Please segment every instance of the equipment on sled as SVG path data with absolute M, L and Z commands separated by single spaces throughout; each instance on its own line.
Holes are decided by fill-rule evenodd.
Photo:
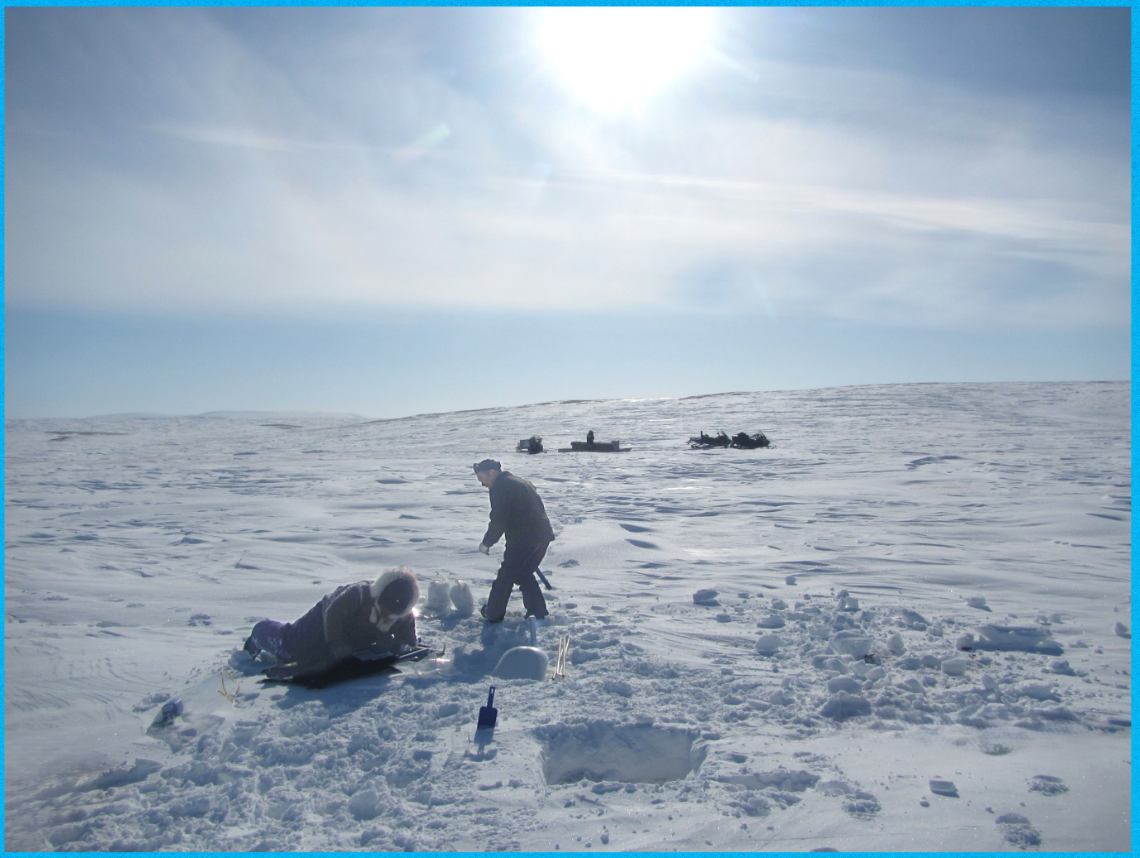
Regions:
M 526 439 L 522 439 L 517 443 L 516 452 L 524 452 L 530 454 L 536 454 L 544 451 L 541 437 L 536 435 Z
M 698 437 L 690 437 L 689 441 L 691 449 L 706 449 L 714 447 L 729 447 L 733 440 L 725 433 L 721 431 L 715 436 L 708 435 L 702 431 Z

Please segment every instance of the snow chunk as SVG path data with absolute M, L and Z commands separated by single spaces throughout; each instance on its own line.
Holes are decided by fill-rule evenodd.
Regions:
M 894 656 L 901 656 L 905 651 L 905 644 L 900 634 L 895 631 L 888 640 L 887 645 L 888 652 Z
M 1017 651 L 1052 655 L 1059 655 L 1063 653 L 1061 646 L 1054 641 L 1049 630 L 1039 627 L 1023 627 L 992 624 L 978 626 L 978 638 L 968 632 L 957 639 L 957 648 L 961 650 Z
M 505 679 L 523 679 L 542 680 L 546 678 L 549 658 L 545 652 L 536 647 L 513 647 L 503 654 L 493 672 L 494 676 Z
M 634 691 L 632 684 L 623 680 L 606 679 L 603 684 L 603 689 L 605 692 L 628 698 L 633 696 Z
M 129 769 L 124 766 L 105 772 L 96 778 L 90 784 L 83 788 L 89 790 L 114 788 L 141 782 L 161 768 L 161 764 L 149 759 L 137 758 L 133 766 Z
M 757 652 L 763 656 L 773 656 L 783 644 L 783 640 L 779 636 L 771 634 L 766 634 L 759 637 L 756 646 Z
M 838 721 L 871 714 L 872 709 L 870 701 L 860 695 L 853 695 L 843 691 L 839 691 L 830 698 L 820 711 L 823 716 Z
M 929 783 L 930 790 L 935 794 L 949 797 L 958 798 L 959 794 L 956 786 L 952 781 L 940 779 L 931 779 Z
M 862 684 L 856 679 L 850 676 L 836 676 L 827 681 L 827 689 L 829 693 L 834 694 L 842 691 L 857 695 L 862 689 Z
M 911 629 L 924 632 L 929 624 L 925 617 L 915 611 L 908 609 L 902 609 L 900 613 L 901 618 L 906 626 Z
M 1061 698 L 1054 688 L 1050 685 L 1038 683 L 1026 683 L 1016 688 L 1016 694 L 1020 697 L 1028 697 L 1035 700 L 1060 702 Z
M 370 788 L 353 795 L 348 804 L 349 810 L 357 820 L 373 820 L 383 812 L 384 808 L 379 795 L 375 789 Z
M 718 590 L 711 589 L 702 589 L 693 594 L 692 599 L 695 604 L 705 606 L 718 606 L 717 596 L 719 595 Z
M 941 665 L 941 670 L 943 674 L 950 676 L 964 676 L 968 667 L 968 660 L 964 658 L 951 658 L 943 661 Z
M 843 630 L 836 633 L 831 639 L 830 646 L 833 651 L 839 654 L 851 655 L 857 658 L 862 658 L 872 652 L 873 640 L 864 633 L 852 630 Z

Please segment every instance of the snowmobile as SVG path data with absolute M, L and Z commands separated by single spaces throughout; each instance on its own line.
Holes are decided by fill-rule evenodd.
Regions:
M 770 442 L 764 433 L 760 432 L 750 436 L 744 432 L 740 432 L 732 438 L 731 446 L 735 448 L 748 449 L 766 448 L 770 446 Z
M 723 431 L 717 433 L 716 437 L 708 435 L 702 431 L 698 437 L 690 437 L 689 441 L 691 449 L 708 449 L 714 447 L 729 447 L 733 440 Z

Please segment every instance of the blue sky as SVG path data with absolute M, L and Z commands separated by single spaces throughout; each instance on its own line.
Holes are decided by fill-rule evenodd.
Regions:
M 925 381 L 1117 380 L 1130 378 L 1130 20 L 1128 8 L 666 8 L 570 10 L 487 8 L 168 8 L 6 8 L 5 409 L 8 417 L 82 416 L 127 412 L 196 413 L 213 410 L 322 410 L 382 417 L 577 398 L 682 396 L 718 392 Z

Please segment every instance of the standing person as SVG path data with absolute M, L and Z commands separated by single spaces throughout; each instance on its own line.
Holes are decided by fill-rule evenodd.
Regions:
M 505 534 L 506 540 L 503 560 L 481 613 L 490 622 L 495 623 L 503 621 L 512 589 L 516 584 L 521 592 L 526 615 L 542 619 L 548 615 L 547 606 L 535 574 L 554 535 L 542 501 L 531 483 L 503 470 L 499 461 L 486 459 L 473 466 L 480 484 L 489 490 L 491 510 L 489 526 L 479 546 L 480 552 L 486 555 L 492 546 Z

